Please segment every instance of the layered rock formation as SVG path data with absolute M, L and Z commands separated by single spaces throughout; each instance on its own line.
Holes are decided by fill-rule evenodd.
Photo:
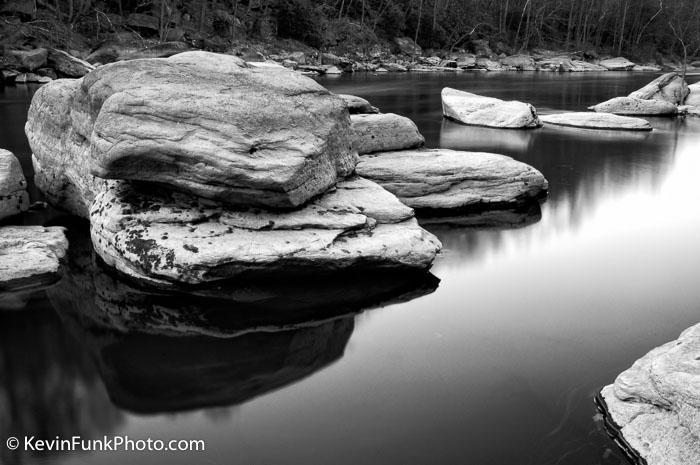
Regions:
M 235 57 L 190 51 L 167 59 L 147 59 L 102 66 L 78 81 L 56 81 L 37 92 L 31 106 L 26 131 L 33 151 L 37 184 L 51 202 L 90 219 L 94 246 L 105 262 L 132 277 L 155 285 L 196 284 L 259 272 L 274 272 L 293 267 L 299 270 L 366 268 L 427 269 L 441 247 L 435 237 L 418 227 L 411 210 L 373 182 L 351 177 L 357 161 L 346 103 L 307 78 L 286 69 L 254 70 Z M 383 121 L 391 115 L 376 115 Z
M 362 157 L 357 167 L 357 173 L 376 182 L 397 196 L 404 203 L 418 210 L 479 210 L 508 207 L 521 203 L 531 202 L 546 195 L 548 183 L 542 174 L 530 166 L 503 155 L 487 153 L 465 152 L 442 149 L 427 150 L 411 150 L 381 153 Z
M 547 124 L 591 129 L 614 130 L 651 131 L 652 127 L 650 123 L 644 119 L 621 116 L 613 114 L 605 113 L 576 112 L 574 113 L 567 113 L 547 115 L 540 117 L 541 121 Z
M 6 226 L 0 228 L 0 291 L 13 291 L 47 284 L 56 281 L 59 277 L 60 260 L 65 256 L 68 245 L 63 228 L 58 227 L 26 226 Z
M 541 126 L 536 110 L 532 105 L 517 101 L 504 101 L 499 99 L 482 96 L 445 87 L 442 92 L 442 103 L 444 116 L 464 124 L 501 128 L 535 128 Z
M 351 120 L 353 135 L 353 148 L 361 155 L 376 152 L 417 148 L 423 146 L 425 139 L 420 133 L 415 123 L 408 118 L 399 115 L 388 113 L 390 114 L 357 114 L 351 116 Z
M 26 190 L 27 184 L 20 164 L 17 158 L 9 151 L 0 149 L 0 220 L 17 214 L 27 210 L 29 206 L 29 198 Z
M 623 445 L 648 465 L 687 465 L 700 463 L 700 362 L 700 325 L 696 325 L 682 333 L 678 339 L 653 350 L 636 362 L 616 379 L 614 384 L 606 387 L 601 392 L 602 406 L 614 433 Z

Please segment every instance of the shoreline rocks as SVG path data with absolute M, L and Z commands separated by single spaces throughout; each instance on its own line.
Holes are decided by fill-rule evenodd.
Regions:
M 395 114 L 390 113 L 386 114 L 359 114 L 351 115 L 351 124 L 353 135 L 353 147 L 359 155 L 377 152 L 417 148 L 423 146 L 425 141 L 414 122 L 408 118 Z
M 607 113 L 575 112 L 540 116 L 540 120 L 544 123 L 554 125 L 580 128 L 604 130 L 646 131 L 651 131 L 652 127 L 650 123 L 644 119 L 628 117 Z
M 679 338 L 653 350 L 633 364 L 631 368 L 621 374 L 612 385 L 606 386 L 600 393 L 601 406 L 615 435 L 619 435 L 621 442 L 630 452 L 650 465 L 686 465 L 700 463 L 700 363 L 700 325 L 696 325 L 683 332 Z
M 545 196 L 548 189 L 548 183 L 542 174 L 530 166 L 503 155 L 477 152 L 467 152 L 444 149 L 410 150 L 381 153 L 362 157 L 356 169 L 357 173 L 377 183 L 395 195 L 405 204 L 419 211 L 471 210 L 475 211 L 493 208 L 507 208 L 517 204 L 535 201 Z
M 58 280 L 60 262 L 65 255 L 68 247 L 68 243 L 62 227 L 23 226 L 5 226 L 0 228 L 0 291 L 15 291 L 50 284 Z
M 6 150 L 0 149 L 0 220 L 10 217 L 23 212 L 29 208 L 29 197 L 26 189 L 27 183 L 18 159 L 10 152 Z
M 535 109 L 532 105 L 517 101 L 504 101 L 496 98 L 486 97 L 450 88 L 444 88 L 441 95 L 442 97 L 443 115 L 448 118 L 464 124 L 500 128 L 523 129 L 540 127 L 541 123 Z

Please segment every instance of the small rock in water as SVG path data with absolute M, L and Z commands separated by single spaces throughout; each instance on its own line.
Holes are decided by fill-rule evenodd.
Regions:
M 29 207 L 29 197 L 26 189 L 27 185 L 19 160 L 9 151 L 0 149 L 0 220 L 20 213 L 26 211 Z
M 408 118 L 390 113 L 385 114 L 363 114 L 351 115 L 351 125 L 353 133 L 353 146 L 360 155 L 368 153 L 407 149 L 421 147 L 425 141 L 414 122 Z
M 496 98 L 486 97 L 446 87 L 442 92 L 442 103 L 444 116 L 464 124 L 501 128 L 536 128 L 542 126 L 536 111 L 532 105 L 517 101 L 504 101 Z
M 68 243 L 62 227 L 23 226 L 6 226 L 0 228 L 0 291 L 13 291 L 48 284 L 56 281 L 59 277 L 60 260 L 65 256 L 68 247 Z

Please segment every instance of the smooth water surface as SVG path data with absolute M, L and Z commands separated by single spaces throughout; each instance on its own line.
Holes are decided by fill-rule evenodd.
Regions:
M 335 282 L 276 282 L 256 287 L 228 288 L 188 298 L 146 292 L 122 283 L 93 264 L 82 224 L 71 226 L 72 260 L 68 276 L 44 293 L 16 298 L 0 316 L 0 442 L 13 433 L 50 437 L 125 435 L 137 439 L 205 439 L 207 452 L 177 453 L 0 453 L 0 463 L 103 464 L 364 464 L 615 465 L 628 463 L 607 437 L 592 400 L 597 391 L 650 349 L 670 340 L 700 319 L 700 188 L 700 120 L 651 119 L 655 131 L 643 134 L 553 128 L 513 131 L 467 127 L 441 120 L 439 93 L 444 86 L 533 103 L 541 113 L 578 110 L 640 87 L 655 76 L 635 74 L 466 73 L 462 74 L 363 75 L 320 80 L 333 91 L 365 96 L 384 111 L 412 117 L 426 137 L 428 146 L 503 152 L 540 169 L 550 181 L 551 195 L 539 210 L 516 214 L 498 228 L 465 228 L 431 220 L 425 224 L 446 246 L 431 272 L 438 278 L 365 277 Z M 22 129 L 29 96 L 25 88 L 6 88 L 0 99 L 0 145 L 18 152 L 28 173 L 32 169 Z

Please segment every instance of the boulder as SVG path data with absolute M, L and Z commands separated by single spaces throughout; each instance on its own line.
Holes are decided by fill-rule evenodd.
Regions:
M 343 94 L 337 94 L 337 96 L 343 100 L 346 104 L 351 115 L 356 114 L 375 114 L 380 113 L 378 109 L 370 104 L 370 102 L 362 98 L 353 95 Z
M 27 51 L 23 50 L 13 50 L 8 53 L 16 59 L 21 70 L 32 72 L 47 65 L 48 51 L 43 48 L 36 49 Z
M 414 122 L 408 118 L 390 113 L 385 114 L 359 114 L 351 115 L 351 119 L 353 135 L 353 147 L 360 155 L 375 152 L 407 149 L 421 147 L 425 141 Z
M 688 87 L 683 78 L 675 72 L 671 72 L 663 75 L 657 78 L 642 88 L 628 95 L 629 97 L 647 100 L 659 100 L 668 102 L 677 105 L 683 104 L 689 92 Z
M 700 463 L 700 363 L 700 325 L 696 325 L 682 333 L 678 339 L 653 350 L 633 364 L 631 368 L 621 374 L 613 384 L 604 388 L 599 399 L 613 433 L 632 455 L 649 465 L 687 465 Z
M 524 71 L 534 71 L 536 68 L 534 59 L 528 55 L 513 55 L 502 59 L 501 62 L 502 65 Z
M 496 98 L 486 97 L 450 88 L 443 88 L 442 96 L 443 115 L 448 118 L 469 125 L 503 128 L 533 128 L 540 127 L 541 123 L 533 106 L 529 104 L 517 101 L 504 101 Z
M 90 212 L 92 242 L 96 251 L 106 263 L 132 278 L 158 286 L 168 286 L 176 283 L 197 284 L 229 278 L 294 270 L 295 274 L 357 269 L 389 269 L 420 270 L 429 268 L 441 246 L 438 240 L 420 227 L 413 216 L 413 210 L 400 203 L 394 196 L 371 181 L 359 178 L 352 178 L 339 183 L 336 189 L 314 200 L 306 206 L 293 212 L 268 211 L 259 209 L 230 209 L 196 197 L 121 181 L 113 181 L 97 195 Z
M 25 226 L 6 226 L 0 228 L 0 287 L 0 291 L 14 291 L 47 284 L 57 281 L 59 277 L 60 260 L 65 256 L 68 245 L 63 228 L 59 227 Z
M 696 108 L 700 108 L 700 82 L 693 84 L 688 86 L 689 93 L 685 101 L 685 105 Z
M 647 100 L 630 97 L 617 97 L 588 108 L 601 113 L 611 113 L 619 115 L 659 116 L 668 115 L 673 115 L 677 114 L 677 106 L 669 102 L 661 100 Z
M 65 76 L 75 78 L 82 77 L 96 68 L 86 61 L 76 58 L 64 51 L 54 49 L 50 49 L 48 55 L 48 63 L 58 72 Z
M 17 158 L 9 151 L 0 149 L 0 220 L 20 213 L 27 210 L 29 206 L 29 197 L 26 189 L 27 183 L 23 174 L 22 168 Z
M 644 119 L 621 116 L 608 113 L 576 112 L 574 113 L 564 113 L 540 116 L 540 120 L 546 124 L 592 129 L 609 130 L 651 131 L 652 127 L 650 123 Z
M 612 58 L 601 60 L 599 64 L 607 69 L 611 71 L 628 71 L 634 68 L 636 64 L 623 57 L 618 57 L 616 58 Z
M 406 37 L 398 37 L 394 39 L 394 43 L 396 47 L 397 52 L 405 55 L 416 56 L 420 56 L 422 53 L 422 48 L 417 44 L 410 38 Z
M 548 189 L 548 182 L 540 172 L 530 166 L 503 155 L 487 153 L 454 151 L 446 149 L 409 150 L 381 153 L 362 157 L 356 169 L 358 174 L 374 181 L 397 196 L 403 203 L 418 210 L 480 210 L 507 207 L 532 201 L 544 196 Z
M 52 90 L 36 94 L 30 108 L 26 132 L 35 157 L 46 170 L 54 170 L 44 161 L 57 157 L 85 158 L 83 148 L 88 147 L 90 172 L 100 178 L 146 181 L 169 185 L 184 192 L 234 205 L 294 208 L 332 187 L 339 179 L 352 173 L 358 157 L 351 147 L 350 122 L 344 102 L 312 80 L 284 68 L 272 70 L 252 69 L 236 57 L 205 52 L 187 52 L 165 59 L 145 59 L 108 64 L 92 71 L 74 86 L 58 82 L 56 93 L 71 92 L 61 98 L 69 104 L 69 114 L 59 119 L 62 125 L 68 120 L 72 130 L 58 135 L 54 129 L 57 124 L 40 109 L 51 106 Z M 78 150 L 76 155 L 59 155 L 52 153 L 57 145 Z

